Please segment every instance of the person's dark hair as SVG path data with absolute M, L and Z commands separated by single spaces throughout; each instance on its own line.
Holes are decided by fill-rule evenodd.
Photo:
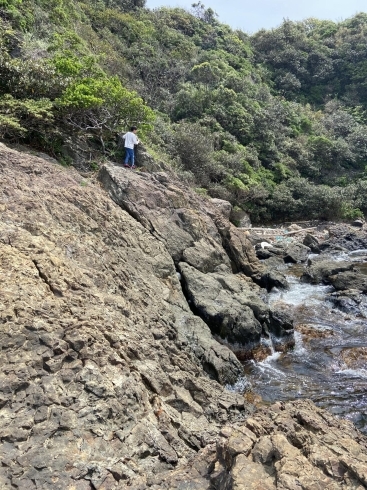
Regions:
M 135 126 L 131 126 L 130 131 L 133 132 L 135 130 L 137 130 L 137 127 Z

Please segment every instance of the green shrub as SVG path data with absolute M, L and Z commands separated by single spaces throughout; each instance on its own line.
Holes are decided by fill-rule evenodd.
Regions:
M 64 119 L 65 123 L 81 133 L 88 134 L 94 134 L 100 141 L 104 147 L 104 139 L 113 137 L 114 133 L 122 131 L 132 124 L 139 125 L 141 132 L 148 131 L 154 119 L 154 112 L 142 102 L 143 101 L 137 94 L 126 89 L 116 77 L 86 78 L 71 84 L 56 102 L 60 113 Z
M 19 100 L 14 98 L 10 95 L 0 96 L 0 135 L 13 140 L 21 138 L 35 136 L 45 132 L 54 119 L 52 111 L 53 105 L 51 101 L 47 99 L 42 99 L 38 100 L 28 99 Z

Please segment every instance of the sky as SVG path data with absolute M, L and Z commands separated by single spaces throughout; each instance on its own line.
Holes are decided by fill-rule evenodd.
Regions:
M 202 1 L 206 8 L 211 8 L 219 15 L 218 20 L 223 23 L 228 24 L 235 29 L 240 29 L 250 34 L 255 32 L 262 28 L 270 29 L 279 26 L 285 17 L 291 20 L 300 21 L 312 17 L 320 19 L 328 19 L 337 22 L 353 16 L 357 13 L 362 11 L 367 12 L 367 4 L 366 0 L 307 0 L 305 1 L 293 0 L 203 0 Z M 146 7 L 151 9 L 162 6 L 179 7 L 190 9 L 192 3 L 199 1 L 197 0 L 146 0 Z

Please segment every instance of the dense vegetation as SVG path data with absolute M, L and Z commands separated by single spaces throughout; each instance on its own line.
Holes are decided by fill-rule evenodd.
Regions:
M 176 8 L 144 9 L 144 0 L 98 0 L 82 1 L 58 0 L 0 0 L 0 137 L 7 141 L 25 143 L 52 154 L 65 163 L 71 163 L 72 149 L 84 152 L 84 161 L 94 168 L 103 157 L 120 158 L 115 136 L 131 124 L 139 124 L 139 133 L 152 153 L 173 167 L 200 192 L 230 200 L 234 205 L 249 211 L 254 222 L 305 219 L 350 219 L 367 212 L 367 14 L 361 14 L 340 23 L 311 19 L 301 22 L 284 21 L 279 28 L 268 31 L 262 30 L 251 37 L 218 22 L 215 13 L 200 3 L 194 4 L 191 12 Z

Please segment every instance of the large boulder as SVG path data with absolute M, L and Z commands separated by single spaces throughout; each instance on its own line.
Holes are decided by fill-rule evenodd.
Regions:
M 224 209 L 227 205 L 223 201 L 203 199 L 194 192 L 186 187 L 171 175 L 161 172 L 151 174 L 131 172 L 117 165 L 106 164 L 101 169 L 99 178 L 109 194 L 116 203 L 128 212 L 156 237 L 165 244 L 176 265 L 180 262 L 186 261 L 202 272 L 212 272 L 221 263 L 240 271 L 251 277 L 259 282 L 264 269 L 257 259 L 250 243 L 246 238 L 243 231 L 236 229 L 228 220 Z
M 338 274 L 332 275 L 328 277 L 328 280 L 333 286 L 337 291 L 355 289 L 353 290 L 358 290 L 364 293 L 367 293 L 367 276 L 355 271 L 348 270 L 348 271 L 339 272 Z
M 258 244 L 255 246 L 256 254 L 259 259 L 265 260 L 275 256 L 282 257 L 285 263 L 300 263 L 306 261 L 311 250 L 310 248 L 302 244 L 297 242 L 285 243 L 279 243 L 269 244 L 264 242 Z
M 229 219 L 231 215 L 232 210 L 232 206 L 231 203 L 225 200 L 216 198 L 212 198 L 210 201 L 221 213 L 225 218 Z
M 295 345 L 294 332 L 294 323 L 293 316 L 286 304 L 278 303 L 271 306 L 270 313 L 269 330 L 272 335 L 272 340 L 276 351 L 284 351 Z
M 186 263 L 180 263 L 180 268 L 188 298 L 194 310 L 209 326 L 212 331 L 231 343 L 246 344 L 252 342 L 259 342 L 262 331 L 262 323 L 268 321 L 269 309 L 265 303 L 260 300 L 253 287 L 243 275 L 230 275 L 225 272 L 203 274 Z
M 237 207 L 233 208 L 230 216 L 231 221 L 238 227 L 241 228 L 251 228 L 252 226 L 250 217 L 248 213 L 241 209 Z
M 321 256 L 316 259 L 309 260 L 308 265 L 305 270 L 301 278 L 302 281 L 317 284 L 322 282 L 329 283 L 330 277 L 336 274 L 347 271 L 351 271 L 354 267 L 353 263 L 346 261 L 336 261 L 324 256 Z
M 224 228 L 219 225 L 218 229 L 221 234 L 223 242 L 223 245 L 230 259 L 235 272 L 241 272 L 250 277 L 259 284 L 262 282 L 262 276 L 266 270 L 257 258 L 255 252 L 251 243 L 246 235 L 243 231 L 232 226 Z
M 310 250 L 314 253 L 320 253 L 320 246 L 319 241 L 316 237 L 311 234 L 307 233 L 304 239 L 303 240 L 303 245 L 304 245 L 310 248 Z
M 304 262 L 307 260 L 309 253 L 310 255 L 311 250 L 309 247 L 303 244 L 295 242 L 289 244 L 286 248 L 286 252 L 284 257 L 284 261 L 287 263 L 299 263 Z
M 362 317 L 367 319 L 367 295 L 362 293 L 359 290 L 349 289 L 348 290 L 344 290 L 332 292 L 328 296 L 329 301 L 331 301 L 335 307 L 346 313 Z

